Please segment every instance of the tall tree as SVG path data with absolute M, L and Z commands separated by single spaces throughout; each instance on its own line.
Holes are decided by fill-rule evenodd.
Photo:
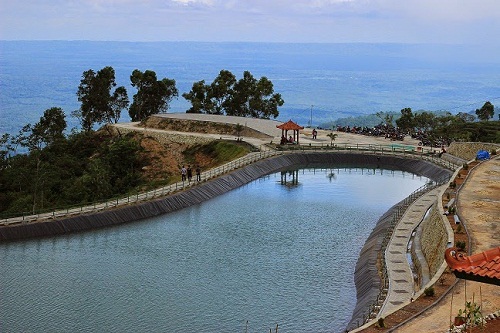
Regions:
M 272 117 L 276 118 L 279 114 L 278 107 L 283 105 L 284 102 L 280 94 L 274 92 L 274 88 L 271 81 L 265 77 L 262 77 L 257 81 L 249 71 L 245 71 L 242 79 L 237 81 L 235 76 L 228 70 L 221 70 L 216 78 L 210 85 L 206 85 L 204 81 L 195 82 L 190 92 L 182 95 L 186 100 L 190 101 L 192 106 L 187 112 L 192 113 L 224 114 L 232 116 L 247 116 L 268 119 Z
M 155 72 L 151 70 L 146 70 L 144 73 L 137 69 L 132 72 L 130 78 L 132 86 L 136 88 L 137 92 L 133 97 L 133 101 L 129 109 L 129 114 L 133 122 L 134 121 L 141 121 L 153 114 L 164 113 L 169 109 L 169 105 L 173 98 L 178 96 L 178 91 L 176 87 L 175 80 L 166 78 L 158 80 Z
M 481 108 L 482 109 L 476 109 L 476 114 L 481 121 L 487 121 L 494 116 L 494 105 L 490 103 L 492 102 L 487 101 Z
M 186 113 L 208 113 L 210 107 L 209 105 L 211 104 L 207 95 L 208 86 L 206 85 L 204 80 L 203 80 L 193 83 L 192 90 L 188 93 L 182 93 L 182 97 L 191 102 L 192 107 Z
M 244 117 L 251 114 L 250 109 L 251 111 L 252 105 L 250 104 L 255 104 L 254 97 L 254 91 L 257 84 L 257 80 L 254 77 L 249 71 L 245 71 L 242 78 L 234 85 L 234 89 L 228 104 L 227 115 L 234 116 L 239 116 Z
M 111 90 L 117 85 L 115 81 L 115 72 L 112 67 L 108 66 L 96 72 L 91 69 L 84 72 L 77 92 L 78 100 L 81 104 L 80 109 L 72 114 L 80 118 L 82 128 L 86 131 L 90 131 L 95 124 L 116 122 L 120 119 L 121 110 L 127 107 L 129 102 L 126 89 L 122 86 L 116 88 L 112 94 Z
M 215 79 L 210 85 L 208 91 L 208 97 L 211 101 L 212 110 L 207 110 L 207 113 L 219 114 L 220 115 L 226 113 L 229 106 L 228 104 L 233 92 L 234 85 L 236 84 L 236 78 L 234 74 L 227 70 L 221 70 L 218 75 Z
M 284 102 L 280 94 L 274 92 L 273 83 L 265 77 L 261 77 L 254 87 L 251 91 L 252 94 L 250 102 L 250 106 L 249 115 L 252 117 L 268 119 L 272 117 L 275 118 L 279 115 L 278 107 L 283 105 Z

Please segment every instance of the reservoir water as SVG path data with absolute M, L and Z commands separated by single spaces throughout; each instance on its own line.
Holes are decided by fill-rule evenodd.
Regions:
M 224 195 L 175 213 L 117 227 L 54 238 L 0 244 L 0 332 L 267 332 L 279 325 L 279 332 L 343 332 L 356 303 L 356 292 L 353 280 L 354 269 L 360 250 L 380 216 L 393 205 L 427 182 L 427 178 L 400 171 L 353 168 L 329 168 L 325 169 L 300 169 L 270 175 Z

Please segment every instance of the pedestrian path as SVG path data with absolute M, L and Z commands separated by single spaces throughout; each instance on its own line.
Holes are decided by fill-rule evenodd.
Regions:
M 414 281 L 413 274 L 407 256 L 407 249 L 412 233 L 422 221 L 430 207 L 437 201 L 439 194 L 447 184 L 432 190 L 419 197 L 406 211 L 399 222 L 396 226 L 390 241 L 386 249 L 385 257 L 387 270 L 389 281 L 389 287 L 386 299 L 380 311 L 378 316 L 383 318 L 405 306 L 415 297 Z

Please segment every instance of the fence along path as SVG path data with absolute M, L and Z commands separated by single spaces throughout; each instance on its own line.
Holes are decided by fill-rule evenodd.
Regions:
M 416 152 L 407 146 L 360 144 L 336 144 L 332 146 L 322 144 L 318 145 L 292 146 L 279 150 L 274 149 L 269 145 L 260 145 L 260 152 L 252 152 L 243 157 L 206 171 L 201 173 L 201 182 L 191 181 L 193 182 L 182 181 L 166 186 L 146 192 L 134 194 L 101 202 L 96 202 L 89 205 L 73 207 L 67 207 L 53 211 L 34 214 L 21 214 L 18 216 L 0 219 L 0 226 L 5 226 L 30 223 L 64 218 L 80 214 L 86 214 L 147 201 L 160 197 L 164 197 L 200 184 L 207 181 L 260 160 L 279 155 L 310 152 L 333 153 L 360 153 L 370 155 L 387 155 L 402 156 L 406 158 L 426 160 L 432 163 L 454 170 L 457 166 L 450 162 L 423 152 Z

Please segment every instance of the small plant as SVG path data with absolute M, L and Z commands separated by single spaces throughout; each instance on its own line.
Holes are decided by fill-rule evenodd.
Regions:
M 435 291 L 432 285 L 431 287 L 425 288 L 424 291 L 425 296 L 430 297 L 434 296 L 435 295 Z
M 451 196 L 451 195 L 448 191 L 446 194 L 446 197 L 449 201 Z
M 453 181 L 449 184 L 449 187 L 453 189 L 454 188 L 456 188 L 456 183 L 457 182 Z
M 444 285 L 446 280 L 444 275 L 442 275 L 441 277 L 440 275 L 439 281 L 440 285 Z
M 464 251 L 466 246 L 466 242 L 464 241 L 457 241 L 455 244 L 456 247 L 463 251 Z
M 460 224 L 458 224 L 456 229 L 456 233 L 460 233 L 459 234 L 463 232 L 462 225 Z
M 467 163 L 464 163 L 463 165 L 463 169 L 466 170 L 468 170 L 469 167 Z
M 380 317 L 382 318 L 379 318 L 377 322 L 379 327 L 381 328 L 385 328 L 385 325 L 384 318 Z
M 481 311 L 481 309 L 479 305 L 474 302 L 466 302 L 465 307 L 465 309 L 459 309 L 458 316 L 457 314 L 456 318 L 461 318 L 466 327 L 467 326 L 472 326 L 483 325 L 484 321 Z
M 496 149 L 492 149 L 491 154 L 492 155 L 497 155 L 497 153 Z
M 333 141 L 335 141 L 336 137 L 337 139 L 338 134 L 330 133 L 327 135 L 331 140 L 331 145 L 333 145 Z

